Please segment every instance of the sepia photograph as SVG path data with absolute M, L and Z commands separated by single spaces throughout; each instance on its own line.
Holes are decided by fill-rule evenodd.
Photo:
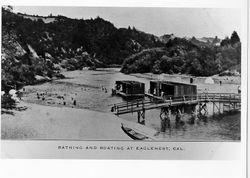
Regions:
M 1 85 L 1 140 L 47 140 L 114 141 L 169 142 L 241 142 L 241 9 L 225 8 L 181 8 L 159 7 L 102 7 L 18 6 L 4 5 L 2 10 Z

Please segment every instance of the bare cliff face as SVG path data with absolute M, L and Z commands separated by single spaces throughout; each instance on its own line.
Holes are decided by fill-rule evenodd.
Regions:
M 42 65 L 43 61 L 44 60 L 40 58 L 36 55 L 35 51 L 31 51 L 24 49 L 22 45 L 18 42 L 17 38 L 18 38 L 14 30 L 8 31 L 7 31 L 5 27 L 3 27 L 2 32 L 2 41 L 1 58 L 2 58 L 1 62 L 2 68 L 1 72 L 2 78 L 1 80 L 2 84 L 2 90 L 6 90 L 7 91 L 11 89 L 11 88 L 15 88 L 26 84 L 31 84 L 35 82 L 35 78 L 33 77 L 39 72 L 35 70 Z M 48 69 L 43 69 L 44 75 L 48 74 Z
M 34 48 L 29 44 L 22 44 L 22 45 L 18 42 L 18 38 L 15 30 L 7 31 L 5 27 L 3 27 L 2 34 L 2 49 L 1 53 L 2 61 L 1 59 L 2 67 L 2 89 L 7 91 L 13 88 L 17 88 L 27 84 L 33 84 L 37 83 L 51 80 L 53 78 L 60 78 L 65 77 L 59 73 L 63 70 L 80 70 L 84 67 L 88 67 L 95 66 L 100 67 L 104 65 L 102 62 L 97 59 L 92 57 L 86 52 L 79 53 L 75 56 L 70 58 L 57 58 L 53 57 L 50 53 L 46 52 L 44 56 L 39 56 Z M 78 49 L 78 53 L 79 51 L 82 49 Z
M 8 32 L 4 29 L 3 28 L 2 35 L 2 47 L 1 52 L 2 56 L 2 60 L 10 59 L 17 60 L 16 58 L 23 56 L 28 53 L 22 48 L 22 47 L 17 40 L 17 37 L 15 33 L 11 31 Z

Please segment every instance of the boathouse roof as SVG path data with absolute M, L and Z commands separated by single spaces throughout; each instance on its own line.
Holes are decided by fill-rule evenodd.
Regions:
M 127 84 L 131 85 L 142 84 L 142 82 L 135 81 L 129 80 L 119 80 L 121 81 L 116 81 L 117 84 L 120 84 L 118 83 L 123 84 Z
M 162 80 L 152 80 L 149 82 L 159 83 L 157 82 L 171 85 L 183 85 L 192 86 L 196 86 L 196 85 L 188 83 L 177 82 Z

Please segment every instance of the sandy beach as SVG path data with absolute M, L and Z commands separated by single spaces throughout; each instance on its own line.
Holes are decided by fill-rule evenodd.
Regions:
M 121 129 L 121 123 L 114 115 L 99 112 L 81 109 L 62 107 L 61 108 L 57 107 L 42 106 L 42 105 L 26 103 L 21 102 L 18 106 L 27 107 L 26 111 L 13 111 L 13 115 L 2 114 L 2 139 L 59 139 L 82 140 L 131 140 Z

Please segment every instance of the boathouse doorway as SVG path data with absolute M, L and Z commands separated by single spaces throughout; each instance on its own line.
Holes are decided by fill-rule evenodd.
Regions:
M 162 86 L 161 91 L 164 92 L 165 97 L 166 96 L 170 96 L 168 95 L 173 96 L 174 94 L 174 85 L 166 84 L 162 83 Z

